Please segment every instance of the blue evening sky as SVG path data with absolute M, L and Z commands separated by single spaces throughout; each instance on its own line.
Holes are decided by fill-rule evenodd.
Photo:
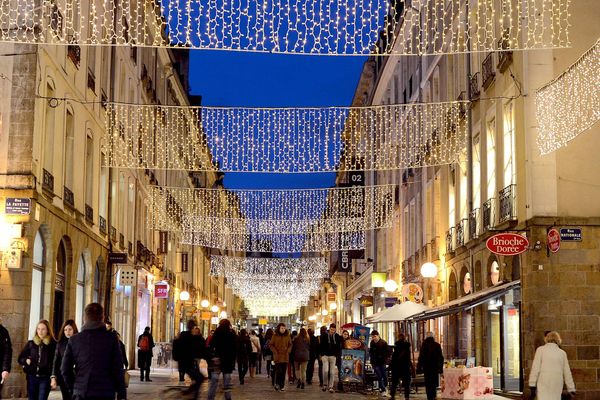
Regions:
M 190 83 L 192 95 L 202 95 L 202 104 L 208 106 L 284 107 L 335 106 L 349 106 L 351 102 L 366 57 L 344 56 L 311 56 L 232 52 L 228 51 L 190 50 Z M 335 173 L 296 174 L 226 173 L 224 183 L 226 188 L 310 188 L 329 187 L 334 185 Z

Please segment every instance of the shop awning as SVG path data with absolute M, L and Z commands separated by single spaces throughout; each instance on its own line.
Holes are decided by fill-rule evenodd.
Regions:
M 430 309 L 430 308 L 422 304 L 415 303 L 410 301 L 405 301 L 404 303 L 397 304 L 390 308 L 388 308 L 377 314 L 381 315 L 374 315 L 368 318 L 369 322 L 373 323 L 382 322 L 396 322 L 405 320 L 414 315 L 419 314 Z
M 369 324 L 373 323 L 371 321 L 376 318 L 382 315 L 387 309 L 384 309 L 371 315 L 366 317 L 365 320 L 366 322 L 364 323 Z
M 458 313 L 465 310 L 468 310 L 481 304 L 489 300 L 500 296 L 512 289 L 520 286 L 520 280 L 517 280 L 488 288 L 484 290 L 476 292 L 444 304 L 408 318 L 409 321 L 421 321 Z

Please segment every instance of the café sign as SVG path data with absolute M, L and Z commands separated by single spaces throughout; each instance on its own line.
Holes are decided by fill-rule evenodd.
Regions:
M 560 234 L 558 230 L 554 228 L 552 228 L 548 231 L 547 236 L 547 245 L 550 252 L 555 253 L 559 251 L 561 242 Z
M 493 253 L 498 255 L 509 256 L 521 254 L 527 250 L 529 246 L 529 243 L 527 238 L 521 235 L 514 233 L 499 233 L 489 238 L 486 242 L 486 247 Z

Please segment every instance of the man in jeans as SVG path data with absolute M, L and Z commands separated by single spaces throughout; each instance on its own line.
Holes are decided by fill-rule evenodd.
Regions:
M 332 323 L 329 327 L 329 331 L 326 334 L 319 337 L 319 352 L 323 365 L 323 382 L 322 391 L 329 389 L 330 393 L 334 393 L 334 388 L 337 359 L 340 355 L 341 351 L 341 336 L 336 333 L 336 325 Z
M 211 378 L 207 400 L 214 400 L 216 395 L 219 379 L 219 375 L 223 373 L 223 384 L 224 396 L 226 400 L 231 400 L 232 397 L 231 392 L 232 388 L 231 379 L 231 375 L 234 369 L 236 358 L 236 346 L 237 336 L 233 331 L 229 320 L 224 319 L 219 322 L 219 325 L 211 339 L 209 347 L 211 354 L 211 358 L 209 362 L 209 367 L 211 370 Z
M 369 352 L 370 361 L 378 380 L 380 391 L 384 397 L 388 397 L 387 388 L 388 381 L 386 365 L 389 354 L 390 354 L 388 345 L 385 340 L 381 339 L 377 330 L 373 330 L 371 334 L 371 340 Z

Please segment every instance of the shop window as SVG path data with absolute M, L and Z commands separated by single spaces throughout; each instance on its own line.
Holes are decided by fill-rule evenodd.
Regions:
M 76 280 L 76 306 L 75 319 L 76 323 L 80 328 L 83 324 L 83 317 L 85 305 L 85 278 L 86 272 L 85 259 L 83 255 L 82 255 L 79 262 Z
M 45 274 L 44 274 L 46 251 L 46 246 L 39 231 L 37 231 L 34 243 L 33 262 L 32 275 L 31 294 L 28 339 L 34 336 L 38 321 L 42 319 L 43 303 L 43 286 Z

